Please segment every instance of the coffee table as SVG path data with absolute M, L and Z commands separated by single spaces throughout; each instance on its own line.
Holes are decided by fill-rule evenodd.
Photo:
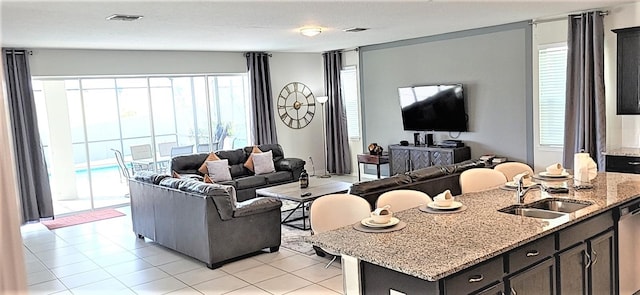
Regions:
M 307 222 L 308 215 L 306 212 L 310 203 L 314 200 L 322 196 L 337 193 L 344 193 L 348 191 L 352 184 L 346 182 L 336 181 L 329 179 L 317 178 L 313 177 L 309 179 L 309 187 L 301 189 L 299 182 L 291 183 L 269 187 L 255 190 L 258 197 L 270 197 L 297 202 L 297 206 L 293 209 L 282 211 L 289 213 L 286 217 L 282 219 L 281 223 L 292 227 L 304 230 L 311 230 L 310 222 Z M 302 211 L 302 217 L 291 216 L 298 210 Z M 302 219 L 302 226 L 292 223 Z M 310 195 L 303 195 L 310 192 Z

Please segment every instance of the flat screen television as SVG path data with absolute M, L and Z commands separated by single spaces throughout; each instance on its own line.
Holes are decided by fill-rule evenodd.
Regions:
M 465 97 L 462 84 L 442 84 L 436 85 L 402 87 L 398 88 L 401 111 L 404 130 L 409 131 L 468 131 L 468 119 L 465 109 Z

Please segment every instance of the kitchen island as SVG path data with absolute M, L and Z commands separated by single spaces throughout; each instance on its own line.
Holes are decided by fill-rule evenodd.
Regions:
M 549 287 L 552 295 L 556 289 L 573 288 L 570 283 L 562 283 L 570 277 L 569 269 L 564 276 L 561 271 L 572 265 L 565 262 L 563 254 L 576 254 L 585 269 L 591 266 L 591 255 L 598 252 L 595 237 L 603 239 L 603 244 L 609 255 L 600 255 L 598 267 L 604 267 L 609 273 L 608 290 L 617 290 L 615 275 L 617 255 L 615 251 L 615 209 L 620 205 L 640 197 L 640 175 L 616 173 L 600 173 L 593 182 L 594 188 L 586 190 L 570 190 L 568 194 L 550 194 L 536 190 L 530 191 L 524 202 L 528 203 L 544 198 L 566 198 L 593 202 L 593 205 L 555 219 L 541 219 L 502 213 L 497 210 L 516 204 L 516 192 L 500 189 L 461 195 L 456 198 L 469 208 L 465 211 L 453 214 L 429 214 L 415 208 L 399 212 L 394 215 L 408 225 L 402 230 L 386 233 L 368 233 L 357 231 L 350 226 L 312 236 L 307 240 L 317 246 L 342 255 L 345 294 L 374 293 L 388 294 L 391 289 L 404 293 L 412 293 L 397 286 L 385 286 L 385 277 L 409 286 L 407 290 L 418 290 L 423 294 L 462 294 L 479 292 L 486 289 L 497 294 L 514 288 L 516 281 L 509 281 L 525 273 L 524 269 L 510 265 L 519 258 L 508 256 L 527 247 L 541 245 L 550 249 L 544 253 L 523 252 L 528 258 L 531 254 L 536 257 L 527 267 L 543 268 L 542 275 L 536 274 L 532 280 Z M 597 288 L 598 275 L 587 271 L 583 288 Z M 471 290 L 463 284 L 476 283 L 480 288 Z M 474 274 L 477 269 L 480 275 Z

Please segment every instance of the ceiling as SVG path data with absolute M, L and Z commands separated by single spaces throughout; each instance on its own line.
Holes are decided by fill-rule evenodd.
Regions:
M 97 49 L 224 51 L 317 52 L 339 49 L 347 49 L 361 46 L 534 19 L 554 18 L 568 13 L 608 7 L 632 1 L 592 0 L 553 1 L 547 0 L 519 1 L 447 1 L 443 0 L 423 1 L 357 1 L 351 0 L 317 1 L 244 1 L 240 0 L 212 1 L 70 1 L 34 1 L 0 0 L 1 20 L 1 39 L 3 47 Z M 299 34 L 298 29 L 306 25 L 315 25 L 323 27 L 323 32 L 315 37 L 306 37 Z M 131 22 L 105 20 L 112 14 L 144 15 L 141 20 Z M 357 33 L 346 33 L 341 30 L 353 27 L 364 27 L 370 30 Z

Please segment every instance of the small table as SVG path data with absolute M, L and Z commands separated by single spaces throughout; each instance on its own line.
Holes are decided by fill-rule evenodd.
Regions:
M 381 177 L 380 172 L 380 165 L 387 164 L 389 164 L 389 156 L 387 155 L 377 155 L 363 154 L 359 154 L 357 155 L 358 165 L 358 178 L 359 182 L 361 179 L 360 168 L 360 164 L 371 164 L 376 165 L 377 171 L 377 176 L 378 180 Z
M 292 227 L 304 230 L 311 230 L 310 223 L 306 222 L 309 216 L 306 214 L 307 206 L 304 205 L 322 196 L 337 193 L 343 193 L 348 191 L 352 184 L 346 182 L 334 181 L 329 179 L 317 178 L 313 177 L 309 179 L 309 187 L 301 189 L 299 182 L 289 183 L 255 190 L 258 197 L 270 197 L 297 202 L 297 206 L 293 209 L 282 211 L 289 213 L 286 217 L 282 219 L 281 223 Z M 293 213 L 299 209 L 302 210 L 302 217 L 292 217 Z M 292 223 L 298 220 L 302 220 L 302 226 Z M 312 193 L 307 196 L 301 196 L 306 193 Z

